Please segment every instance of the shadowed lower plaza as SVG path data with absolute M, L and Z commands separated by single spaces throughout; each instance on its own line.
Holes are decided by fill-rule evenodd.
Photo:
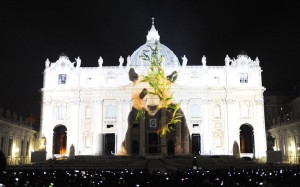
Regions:
M 137 187 L 144 186 L 243 186 L 295 186 L 300 180 L 300 170 L 299 165 L 279 164 L 271 164 L 259 163 L 255 160 L 242 159 L 238 159 L 232 156 L 187 156 L 163 157 L 159 155 L 152 155 L 147 157 L 121 156 L 76 156 L 72 159 L 65 158 L 60 160 L 49 160 L 44 163 L 38 163 L 29 165 L 11 166 L 1 173 L 1 184 L 7 186 L 133 186 Z

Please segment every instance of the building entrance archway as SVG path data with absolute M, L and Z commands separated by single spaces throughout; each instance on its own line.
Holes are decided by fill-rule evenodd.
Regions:
M 66 126 L 62 125 L 57 125 L 53 130 L 53 154 L 66 154 L 67 148 L 67 130 Z
M 159 135 L 156 133 L 149 133 L 148 136 L 148 153 L 151 154 L 158 154 L 159 152 Z
M 201 139 L 200 134 L 192 134 L 192 153 L 195 155 L 199 155 L 201 151 Z
M 167 149 L 168 155 L 174 155 L 175 153 L 175 147 L 174 142 L 175 141 L 171 140 L 169 142 L 168 140 Z
M 133 140 L 135 141 L 132 141 L 132 155 L 136 155 L 139 154 L 139 142 L 137 140 Z
M 113 133 L 107 133 L 109 134 L 105 134 L 104 137 L 105 137 L 104 139 L 104 143 L 105 153 L 106 155 L 110 155 L 115 153 L 115 134 Z
M 253 127 L 249 124 L 244 124 L 240 126 L 240 153 L 254 153 L 254 147 L 255 149 L 254 142 L 254 138 Z

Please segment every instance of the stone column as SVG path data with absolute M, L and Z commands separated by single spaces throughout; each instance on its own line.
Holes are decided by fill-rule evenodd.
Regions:
M 122 129 L 123 123 L 122 124 L 123 120 L 123 110 L 122 112 L 123 106 L 122 107 L 123 103 L 123 102 L 120 98 L 120 100 L 118 100 L 117 105 L 117 110 L 118 108 L 117 115 L 117 131 L 116 138 L 117 136 L 116 149 L 116 153 L 119 153 L 120 151 L 123 139 L 122 137 L 123 137 Z
M 129 149 L 131 144 L 130 141 L 130 128 L 129 124 L 130 125 L 128 120 L 131 109 L 131 100 L 126 100 L 125 102 L 124 111 L 122 131 L 123 131 L 123 136 L 124 146 L 127 152 L 127 154 L 129 154 L 129 150 L 132 150 L 130 149 Z
M 204 112 L 203 119 L 203 137 L 201 137 L 201 142 L 203 142 L 203 146 L 202 151 L 203 149 L 203 154 L 210 154 L 211 150 L 211 146 L 212 142 L 210 140 L 211 137 L 209 136 L 211 135 L 209 129 L 211 128 L 209 123 L 210 121 L 210 114 L 209 112 L 210 102 L 207 98 L 203 103 L 204 107 L 203 108 L 203 114 Z
M 163 155 L 167 155 L 167 151 L 166 138 L 167 135 L 165 135 L 160 138 L 161 140 L 161 154 Z M 164 108 L 162 108 L 161 111 L 161 121 L 160 128 L 166 124 L 167 122 L 166 117 L 167 117 L 166 113 L 166 109 Z
M 146 136 L 145 129 L 145 116 L 144 116 L 145 114 L 141 115 L 140 116 L 140 122 L 139 126 L 140 132 L 140 136 L 139 140 L 140 138 L 139 150 L 139 154 L 140 156 L 144 156 L 145 154 L 145 139 L 147 135 Z M 131 148 L 131 145 L 130 146 Z
M 43 136 L 44 135 L 46 139 L 46 150 L 47 154 L 46 158 L 48 159 L 52 158 L 53 139 L 53 129 L 55 125 L 54 123 L 53 125 L 53 104 L 51 100 L 47 100 L 49 101 L 43 101 L 43 105 L 41 124 L 42 122 L 41 129 L 41 136 Z
M 94 116 L 96 127 L 94 134 L 94 140 L 93 138 L 94 143 L 93 144 L 94 146 L 93 153 L 97 155 L 101 155 L 103 151 L 103 141 L 102 143 L 103 137 L 102 138 L 103 134 L 103 100 L 101 99 L 95 101 L 95 109 Z
M 181 138 L 181 153 L 185 154 L 189 154 L 190 146 L 189 144 L 191 136 L 189 135 L 188 130 L 188 126 L 190 126 L 190 120 L 188 107 L 189 105 L 189 100 L 185 99 L 186 100 L 182 100 L 181 103 L 182 109 L 184 113 L 186 119 L 186 123 L 187 127 L 185 128 L 181 127 L 181 133 L 182 131 Z
M 238 116 L 239 114 L 235 111 L 239 111 L 238 107 L 237 109 L 237 104 L 238 104 L 235 99 L 231 98 L 226 98 L 227 106 L 227 123 L 226 127 L 227 125 L 228 138 L 225 143 L 228 147 L 228 155 L 232 155 L 233 153 L 233 145 L 235 140 L 238 144 L 240 150 L 240 143 L 239 132 L 239 128 L 241 124 L 237 124 L 238 118 L 237 114 Z
M 68 129 L 68 134 L 70 134 L 68 137 L 68 145 L 72 145 L 73 143 L 75 151 L 75 155 L 78 155 L 80 150 L 79 150 L 81 145 L 80 144 L 80 140 L 78 139 L 81 139 L 79 133 L 80 132 L 79 129 L 81 128 L 80 125 L 80 100 L 78 99 L 76 99 L 71 102 L 72 106 L 71 107 L 70 127 L 72 128 Z M 69 147 L 68 148 L 69 150 Z
M 256 128 L 258 129 L 254 129 L 255 133 L 254 132 L 255 152 L 255 157 L 258 158 L 266 157 L 267 146 L 266 145 L 266 135 L 265 131 L 264 114 L 263 99 L 258 99 L 256 102 L 256 118 L 257 123 Z
M 230 146 L 228 144 L 229 135 L 228 126 L 229 125 L 228 122 L 228 104 L 226 98 L 224 98 L 222 102 L 224 107 L 222 108 L 224 108 L 224 112 L 221 113 L 221 116 L 224 123 L 223 122 L 224 126 L 224 154 L 230 154 Z
M 176 132 L 175 143 L 174 141 L 175 145 L 175 155 L 179 155 L 182 154 L 181 145 L 181 141 L 182 135 L 181 133 L 182 129 L 182 125 L 184 125 L 184 124 L 183 120 L 181 123 L 177 124 L 176 125 Z

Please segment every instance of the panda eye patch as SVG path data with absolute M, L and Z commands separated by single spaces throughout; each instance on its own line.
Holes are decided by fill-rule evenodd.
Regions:
M 139 95 L 140 99 L 143 99 L 147 94 L 147 89 L 145 87 Z

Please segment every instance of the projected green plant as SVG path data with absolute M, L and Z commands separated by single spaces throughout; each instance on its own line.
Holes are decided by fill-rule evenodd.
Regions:
M 158 56 L 158 47 L 157 42 L 154 47 L 148 46 L 151 51 L 151 55 L 143 54 L 142 59 L 151 63 L 151 67 L 147 69 L 146 75 L 142 76 L 141 82 L 147 82 L 152 89 L 148 90 L 143 90 L 144 94 L 149 94 L 158 97 L 162 110 L 165 110 L 163 118 L 165 119 L 165 124 L 160 127 L 157 132 L 162 136 L 166 135 L 167 132 L 170 132 L 170 130 L 174 130 L 173 125 L 180 123 L 183 116 L 179 111 L 179 104 L 173 103 L 173 93 L 171 90 L 171 86 L 175 81 L 177 77 L 177 72 L 173 72 L 170 76 L 166 76 L 163 68 L 165 64 L 164 56 Z M 138 111 L 136 118 L 136 121 L 140 116 L 144 116 L 145 112 L 144 108 Z M 167 113 L 170 115 L 167 117 Z

